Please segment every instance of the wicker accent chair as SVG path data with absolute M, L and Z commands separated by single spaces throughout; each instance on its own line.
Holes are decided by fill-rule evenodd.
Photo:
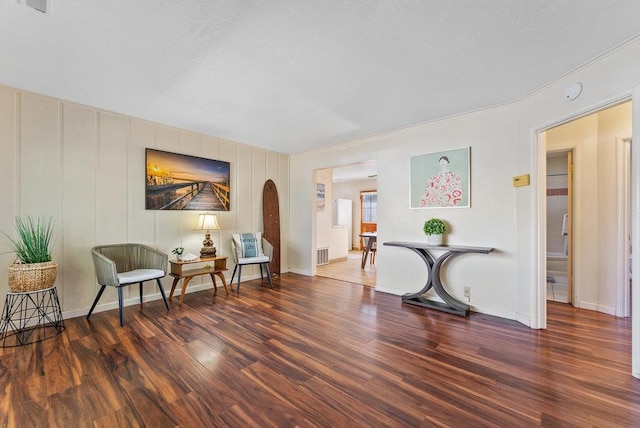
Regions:
M 242 266 L 256 264 L 260 266 L 261 279 L 264 280 L 263 267 L 265 267 L 270 287 L 273 288 L 273 286 L 269 264 L 273 256 L 273 247 L 266 239 L 261 237 L 261 233 L 254 234 L 261 245 L 261 251 L 258 249 L 257 255 L 249 257 L 244 256 L 240 243 L 242 236 L 251 234 L 233 234 L 232 243 L 232 256 L 235 264 L 230 283 L 232 286 L 236 271 L 238 271 L 237 291 L 239 294 L 241 277 Z
M 167 310 L 169 307 L 162 284 L 160 279 L 166 276 L 168 260 L 167 255 L 152 248 L 141 244 L 131 243 L 97 246 L 92 248 L 91 252 L 98 282 L 101 287 L 86 318 L 89 318 L 107 286 L 117 287 L 118 294 L 120 325 L 124 325 L 123 316 L 123 287 L 138 283 L 140 292 L 140 305 L 143 301 L 143 282 L 156 280 Z

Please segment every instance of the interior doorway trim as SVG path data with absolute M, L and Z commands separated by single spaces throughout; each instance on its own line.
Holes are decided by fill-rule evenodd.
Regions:
M 616 138 L 616 149 L 617 195 L 618 206 L 617 211 L 618 215 L 617 222 L 618 236 L 625 237 L 619 241 L 617 248 L 617 257 L 618 261 L 616 283 L 616 316 L 621 317 L 626 317 L 630 316 L 630 282 L 631 271 L 630 266 L 631 246 L 631 231 L 630 227 L 631 203 L 631 158 L 631 137 L 624 138 Z
M 533 198 L 533 207 L 535 219 L 534 241 L 536 244 L 534 274 L 534 289 L 532 295 L 532 301 L 531 328 L 543 329 L 547 327 L 546 275 L 546 257 L 547 249 L 546 232 L 547 228 L 546 219 L 547 206 L 546 189 L 546 166 L 547 146 L 545 132 L 551 129 L 623 103 L 632 100 L 631 94 L 624 94 L 570 115 L 544 125 L 534 130 L 534 170 L 537 174 L 536 187 Z
M 532 130 L 533 136 L 533 170 L 538 177 L 534 182 L 536 187 L 533 191 L 534 230 L 533 235 L 535 244 L 533 265 L 534 271 L 534 288 L 532 292 L 531 328 L 547 328 L 546 273 L 545 265 L 547 245 L 546 240 L 546 229 L 546 141 L 544 132 L 552 128 L 628 101 L 632 101 L 632 135 L 640 135 L 640 85 L 630 92 L 617 96 L 586 109 L 539 127 Z M 632 219 L 631 232 L 631 243 L 634 248 L 640 248 L 640 231 L 638 221 L 640 213 L 640 198 L 638 194 L 640 190 L 640 150 L 633 150 L 631 157 L 632 170 L 631 185 L 631 215 Z M 632 376 L 640 378 L 640 323 L 632 323 Z M 636 319 L 640 319 L 640 287 L 633 287 L 632 303 L 632 316 Z M 632 256 L 632 270 L 640 273 L 640 258 L 637 251 Z

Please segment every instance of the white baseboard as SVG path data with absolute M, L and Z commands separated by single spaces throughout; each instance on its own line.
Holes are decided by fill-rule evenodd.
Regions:
M 578 308 L 591 310 L 603 313 L 614 316 L 616 315 L 616 311 L 614 307 L 610 307 L 602 305 L 595 303 L 582 301 L 578 303 Z
M 532 328 L 531 325 L 531 318 L 527 316 L 525 316 L 521 314 L 516 314 L 516 316 L 515 320 L 528 327 Z
M 88 307 L 62 312 L 63 319 L 67 319 L 85 316 L 89 313 L 90 305 Z M 94 309 L 93 313 L 106 311 L 119 308 L 117 299 L 113 301 L 102 303 L 99 302 Z M 188 285 L 185 294 L 192 293 L 209 289 L 213 290 L 213 286 L 212 282 L 195 285 Z M 143 303 L 163 299 L 158 289 L 157 293 L 148 294 L 143 296 Z M 136 296 L 123 300 L 124 307 L 138 305 L 140 301 L 139 296 Z M 253 275 L 242 275 L 241 285 L 248 281 L 261 278 L 258 273 Z M 172 302 L 179 302 L 181 287 L 180 283 L 176 288 Z M 222 291 L 224 294 L 224 287 L 218 281 L 218 292 Z M 167 299 L 169 299 L 170 288 L 164 286 Z M 227 286 L 232 293 L 232 284 L 228 281 Z M 234 280 L 233 287 L 237 286 L 237 276 Z
M 508 319 L 515 320 L 529 326 L 529 319 L 520 317 L 515 312 L 500 310 L 495 308 L 479 306 L 478 305 L 470 304 L 472 312 L 476 312 Z M 407 293 L 407 291 L 395 288 L 382 286 L 376 286 L 375 290 L 386 293 L 401 296 Z M 427 298 L 437 301 L 444 302 L 441 298 L 435 294 L 431 294 Z M 431 310 L 433 309 L 423 308 L 426 310 Z M 523 322 L 524 319 L 527 322 Z
M 392 287 L 377 285 L 376 284 L 375 291 L 401 296 L 407 293 L 407 291 L 403 289 L 400 289 Z

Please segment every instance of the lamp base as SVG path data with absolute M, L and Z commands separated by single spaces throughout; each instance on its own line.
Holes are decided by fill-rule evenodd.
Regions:
M 210 237 L 210 234 L 208 230 L 207 230 L 200 253 L 200 258 L 209 258 L 216 257 L 216 249 L 213 244 L 214 244 Z
M 202 247 L 200 253 L 200 258 L 211 258 L 216 257 L 216 255 L 217 251 L 215 247 Z

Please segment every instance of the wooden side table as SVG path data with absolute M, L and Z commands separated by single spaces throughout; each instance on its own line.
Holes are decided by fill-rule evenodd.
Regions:
M 226 265 L 227 257 L 214 257 L 212 258 L 202 258 L 186 261 L 169 260 L 171 268 L 170 275 L 174 277 L 169 299 L 172 299 L 177 284 L 182 278 L 183 282 L 179 304 L 182 305 L 187 285 L 194 276 L 209 274 L 211 276 L 214 288 L 214 297 L 217 293 L 216 275 L 220 278 L 227 294 L 229 294 L 226 281 L 223 274 L 227 269 Z M 183 270 L 183 266 L 197 263 L 206 263 L 206 266 L 200 268 Z

